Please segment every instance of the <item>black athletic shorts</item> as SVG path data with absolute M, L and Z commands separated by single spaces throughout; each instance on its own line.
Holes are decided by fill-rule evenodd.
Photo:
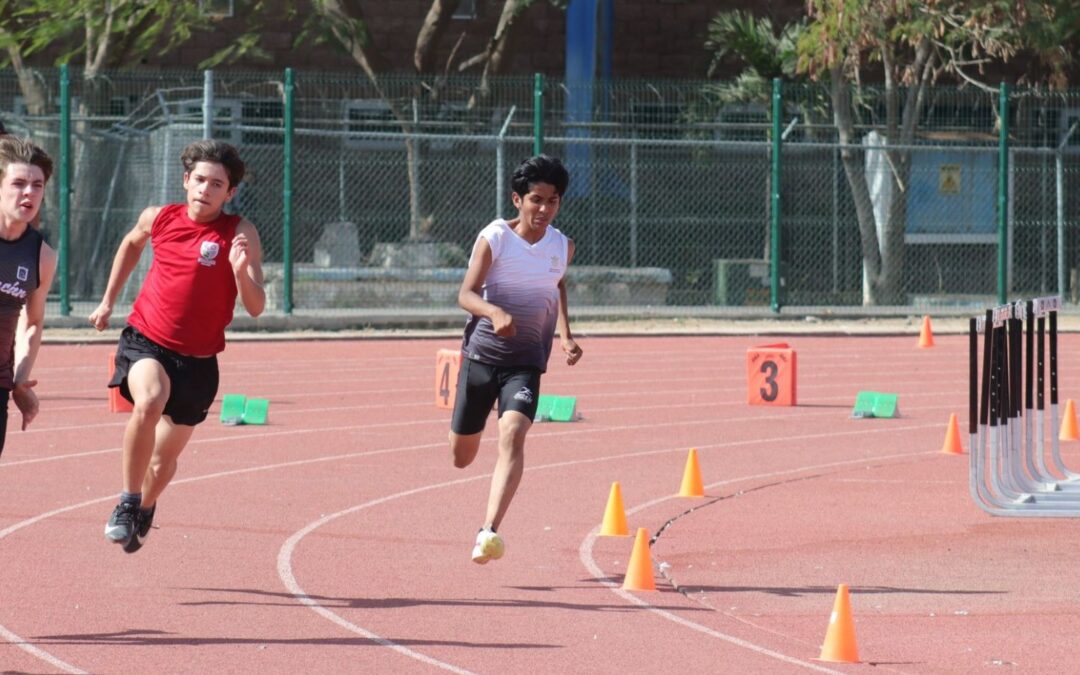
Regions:
M 455 403 L 451 424 L 452 431 L 460 435 L 469 435 L 481 432 L 484 428 L 487 417 L 497 400 L 499 417 L 509 410 L 517 411 L 527 416 L 530 420 L 534 419 L 538 404 L 541 372 L 536 367 L 496 366 L 464 358 L 460 368 Z
M 126 326 L 121 333 L 115 359 L 115 371 L 108 387 L 118 387 L 122 396 L 129 401 L 133 401 L 127 382 L 127 375 L 132 365 L 142 359 L 153 359 L 162 365 L 170 380 L 170 394 L 164 409 L 164 414 L 169 416 L 175 424 L 194 426 L 204 421 L 217 394 L 219 383 L 219 370 L 216 356 L 202 358 L 182 355 L 157 344 L 131 326 Z

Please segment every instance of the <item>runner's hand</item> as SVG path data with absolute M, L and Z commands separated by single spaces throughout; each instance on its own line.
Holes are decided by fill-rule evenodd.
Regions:
M 27 428 L 37 415 L 39 411 L 39 401 L 32 389 L 37 383 L 36 379 L 15 384 L 11 394 L 13 401 L 22 414 L 22 430 L 26 430 Z
M 581 347 L 571 337 L 570 339 L 562 340 L 561 345 L 563 351 L 566 355 L 566 361 L 568 365 L 573 366 L 579 361 L 583 354 Z
M 89 321 L 97 330 L 101 331 L 109 327 L 109 321 L 112 311 L 112 307 L 103 302 L 89 315 Z
M 248 248 L 249 244 L 248 237 L 244 234 L 236 234 L 231 243 L 229 255 L 229 260 L 235 275 L 239 275 L 245 272 L 248 266 L 249 262 Z
M 495 334 L 501 337 L 513 337 L 516 333 L 516 327 L 514 323 L 513 316 L 498 308 L 491 316 L 491 322 Z

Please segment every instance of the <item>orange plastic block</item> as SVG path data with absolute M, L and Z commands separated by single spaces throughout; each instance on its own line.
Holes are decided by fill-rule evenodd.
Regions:
M 120 392 L 119 387 L 110 387 L 108 390 L 108 395 L 109 411 L 116 413 L 131 412 L 133 409 L 133 404 L 123 397 Z M 115 365 L 114 354 L 108 355 L 108 381 L 111 381 L 115 371 Z
M 456 390 L 461 361 L 461 350 L 439 349 L 436 356 L 435 381 L 435 405 L 440 408 L 453 409 L 456 396 Z
M 749 348 L 747 352 L 747 402 L 751 405 L 792 406 L 797 405 L 796 392 L 796 353 L 786 342 Z

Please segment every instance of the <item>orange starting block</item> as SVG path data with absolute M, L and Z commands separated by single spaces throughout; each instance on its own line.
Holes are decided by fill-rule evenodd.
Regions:
M 747 352 L 747 401 L 749 405 L 793 406 L 797 404 L 796 389 L 796 353 L 786 342 L 749 348 Z
M 437 408 L 453 409 L 456 397 L 456 390 L 461 361 L 461 350 L 439 349 L 436 354 L 435 375 L 435 404 Z

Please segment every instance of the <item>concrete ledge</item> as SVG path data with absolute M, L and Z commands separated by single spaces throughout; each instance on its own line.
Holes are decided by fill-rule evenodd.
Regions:
M 392 309 L 456 307 L 458 292 L 465 273 L 465 268 L 359 267 L 318 267 L 302 263 L 293 268 L 293 306 L 308 309 L 358 309 L 379 308 Z M 572 266 L 567 278 L 568 301 L 571 307 L 576 305 L 637 306 L 665 306 L 672 279 L 670 270 L 659 268 L 617 268 L 598 266 Z M 267 311 L 281 311 L 283 299 L 283 272 L 281 264 L 264 264 Z

